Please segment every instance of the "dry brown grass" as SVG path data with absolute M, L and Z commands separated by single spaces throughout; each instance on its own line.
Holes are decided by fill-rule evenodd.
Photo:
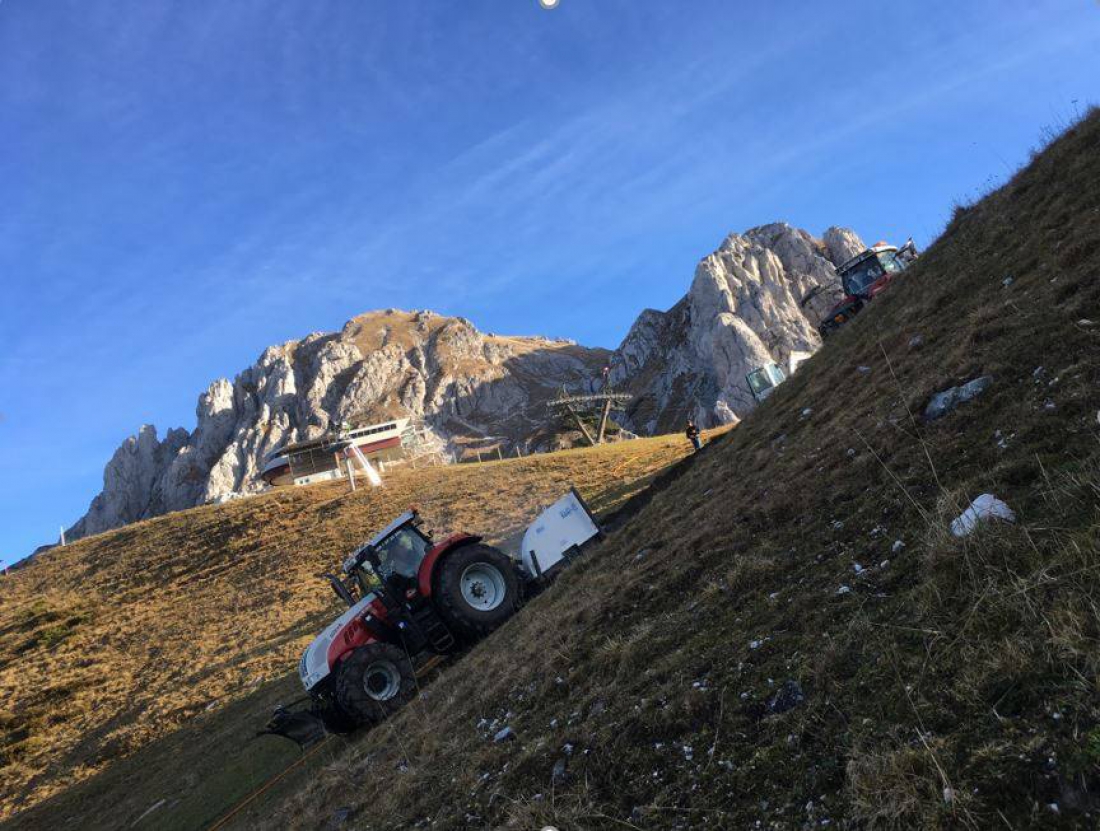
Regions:
M 216 709 L 292 669 L 301 649 L 334 612 L 333 599 L 315 574 L 336 567 L 344 552 L 398 512 L 415 502 L 436 531 L 464 528 L 501 540 L 522 527 L 545 505 L 575 484 L 598 512 L 616 508 L 689 450 L 685 439 L 668 437 L 502 462 L 391 473 L 384 489 L 347 493 L 343 485 L 288 489 L 222 506 L 203 507 L 126 527 L 50 552 L 0 584 L 0 817 L 25 808 L 108 766 L 209 709 Z

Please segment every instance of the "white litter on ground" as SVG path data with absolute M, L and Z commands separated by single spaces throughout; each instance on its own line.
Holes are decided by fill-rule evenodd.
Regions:
M 991 494 L 982 494 L 974 500 L 968 508 L 957 518 L 951 524 L 951 531 L 954 536 L 959 537 L 967 536 L 973 532 L 979 523 L 995 519 L 999 519 L 1009 522 L 1015 522 L 1016 518 L 1015 514 L 1008 505 Z

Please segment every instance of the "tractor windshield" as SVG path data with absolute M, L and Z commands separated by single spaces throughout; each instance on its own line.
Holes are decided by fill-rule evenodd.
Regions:
M 416 578 L 419 566 L 425 555 L 429 544 L 427 538 L 411 524 L 406 524 L 375 545 L 379 558 L 383 578 L 396 574 L 408 578 Z
M 785 376 L 781 369 L 775 364 L 770 364 L 749 373 L 746 377 L 753 395 L 759 398 L 767 394 L 772 388 L 785 380 Z
M 904 270 L 904 266 L 897 257 L 897 252 L 893 251 L 882 251 L 877 254 L 877 258 L 885 271 L 888 273 L 897 273 Z
M 891 250 L 877 252 L 874 256 L 862 261 L 843 275 L 843 282 L 846 293 L 853 296 L 860 296 L 865 294 L 872 285 L 886 274 L 898 273 L 904 269 L 904 265 L 899 262 L 895 252 Z
M 883 266 L 876 257 L 871 257 L 855 266 L 843 276 L 843 282 L 846 293 L 852 296 L 859 296 L 865 294 L 868 288 L 885 273 Z

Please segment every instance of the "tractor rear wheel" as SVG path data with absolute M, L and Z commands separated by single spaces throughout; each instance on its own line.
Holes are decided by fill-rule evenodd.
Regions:
M 413 696 L 416 686 L 415 675 L 410 660 L 402 649 L 391 644 L 371 643 L 354 649 L 340 664 L 335 678 L 335 697 L 339 710 L 361 726 L 372 725 L 382 721 L 398 709 Z
M 520 596 L 519 582 L 511 560 L 496 548 L 481 544 L 465 545 L 448 554 L 443 561 L 433 592 L 433 598 L 440 614 L 450 627 L 465 635 L 481 636 L 489 633 L 506 621 L 517 609 Z

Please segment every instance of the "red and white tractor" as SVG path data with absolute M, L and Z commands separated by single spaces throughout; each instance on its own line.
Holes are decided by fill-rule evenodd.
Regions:
M 578 493 L 574 489 L 545 510 L 525 532 L 519 557 L 512 557 L 471 534 L 457 533 L 437 542 L 424 527 L 415 508 L 401 514 L 366 543 L 353 551 L 343 563 L 343 577 L 323 575 L 349 608 L 314 639 L 299 662 L 299 677 L 312 702 L 311 711 L 331 731 L 342 732 L 379 722 L 403 705 L 415 692 L 417 671 L 485 636 L 509 619 L 525 599 L 573 558 L 587 542 L 601 534 L 595 520 Z M 278 710 L 267 731 L 287 736 L 292 713 Z
M 838 267 L 837 274 L 841 279 L 844 296 L 824 317 L 818 327 L 821 336 L 825 338 L 861 311 L 864 305 L 884 290 L 917 256 L 916 248 L 911 238 L 900 250 L 896 247 L 880 242 L 848 260 Z

